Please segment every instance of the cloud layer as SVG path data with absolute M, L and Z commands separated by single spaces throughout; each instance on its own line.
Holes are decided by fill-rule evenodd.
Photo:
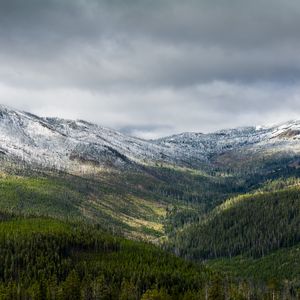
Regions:
M 13 0 L 0 2 L 0 102 L 43 115 L 57 115 L 62 117 L 86 119 L 121 130 L 127 133 L 148 138 L 184 131 L 212 131 L 220 128 L 274 122 L 300 117 L 300 58 L 298 51 L 300 44 L 300 3 L 293 0 L 270 0 L 250 1 L 232 0 L 226 3 L 220 0 L 204 1 L 190 0 L 186 1 L 168 0 L 159 1 L 135 0 L 122 1 L 68 0 Z

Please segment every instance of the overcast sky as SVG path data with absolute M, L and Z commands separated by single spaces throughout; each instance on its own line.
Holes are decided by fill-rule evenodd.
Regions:
M 186 131 L 208 132 L 223 128 L 256 124 L 267 124 L 300 118 L 300 1 L 296 0 L 146 0 L 25 0 L 0 0 L 0 103 L 41 115 L 84 119 L 134 135 L 146 138 L 151 138 Z

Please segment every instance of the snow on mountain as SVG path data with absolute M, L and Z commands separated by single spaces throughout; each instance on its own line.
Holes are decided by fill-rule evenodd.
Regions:
M 3 106 L 0 106 L 0 153 L 4 153 L 10 157 L 21 159 L 25 161 L 41 164 L 45 166 L 60 168 L 69 168 L 79 163 L 85 162 L 108 166 L 122 167 L 131 165 L 137 162 L 162 160 L 166 156 L 163 152 L 163 148 L 150 142 L 124 135 L 116 131 L 80 120 L 74 121 L 55 118 L 41 118 L 25 112 L 16 111 Z
M 188 153 L 193 156 L 203 157 L 203 159 L 208 159 L 212 155 L 235 149 L 242 146 L 254 144 L 258 143 L 264 139 L 266 134 L 264 130 L 257 130 L 253 127 L 248 127 L 246 128 L 241 128 L 226 130 L 217 131 L 217 132 L 209 134 L 189 133 L 185 133 L 165 138 L 160 139 L 155 142 L 166 147 L 175 149 L 184 155 Z
M 291 121 L 277 126 L 265 127 L 248 127 L 225 130 L 221 130 L 211 134 L 191 133 L 184 133 L 155 140 L 144 140 L 128 136 L 111 129 L 106 128 L 80 120 L 67 120 L 56 118 L 41 118 L 32 114 L 11 109 L 5 106 L 0 105 L 0 155 L 8 158 L 12 158 L 51 167 L 68 169 L 83 163 L 89 163 L 120 168 L 133 166 L 138 163 L 144 164 L 161 162 L 193 167 L 197 167 L 204 162 L 208 163 L 212 156 L 233 150 L 238 151 L 245 149 L 255 151 L 268 151 L 272 150 L 279 151 L 289 151 L 300 152 L 300 121 Z
M 267 151 L 271 150 L 282 151 L 291 151 L 300 152 L 300 121 L 291 121 L 277 126 L 265 127 L 261 126 L 251 127 L 244 127 L 217 131 L 217 132 L 208 134 L 190 133 L 185 133 L 164 138 L 155 141 L 155 143 L 165 147 L 175 149 L 184 155 L 190 155 L 209 159 L 209 157 L 233 150 L 237 151 L 246 149 L 255 151 L 259 149 Z

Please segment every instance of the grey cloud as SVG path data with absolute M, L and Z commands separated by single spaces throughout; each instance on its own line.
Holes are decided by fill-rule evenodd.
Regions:
M 36 77 L 42 71 L 38 85 L 57 85 L 61 83 L 76 86 L 81 85 L 87 88 L 95 88 L 110 85 L 137 84 L 188 85 L 211 80 L 279 80 L 283 78 L 293 80 L 299 77 L 300 65 L 298 53 L 300 37 L 300 3 L 290 0 L 235 1 L 148 1 L 55 1 L 14 0 L 0 2 L 0 26 L 1 60 L 10 62 L 15 70 L 20 69 Z M 8 74 L 7 81 L 17 85 L 23 78 L 14 74 Z
M 300 2 L 292 0 L 262 0 L 258 1 L 234 0 L 189 1 L 169 0 L 158 1 L 142 0 L 47 0 L 43 1 L 35 0 L 0 0 L 0 102 L 47 115 L 56 115 L 88 119 L 104 125 L 119 128 L 131 134 L 148 137 L 183 131 L 209 131 L 224 127 L 257 123 L 272 122 L 277 114 L 281 120 L 296 116 L 300 111 L 299 103 L 300 61 L 299 53 L 300 41 Z

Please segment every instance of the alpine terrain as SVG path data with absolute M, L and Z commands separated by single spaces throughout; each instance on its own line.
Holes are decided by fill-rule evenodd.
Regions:
M 272 126 L 256 126 L 222 130 L 209 134 L 189 132 L 152 140 L 146 140 L 126 135 L 120 132 L 81 120 L 70 120 L 41 117 L 0 105 L 0 194 L 0 299 L 300 299 L 300 121 L 296 120 Z

